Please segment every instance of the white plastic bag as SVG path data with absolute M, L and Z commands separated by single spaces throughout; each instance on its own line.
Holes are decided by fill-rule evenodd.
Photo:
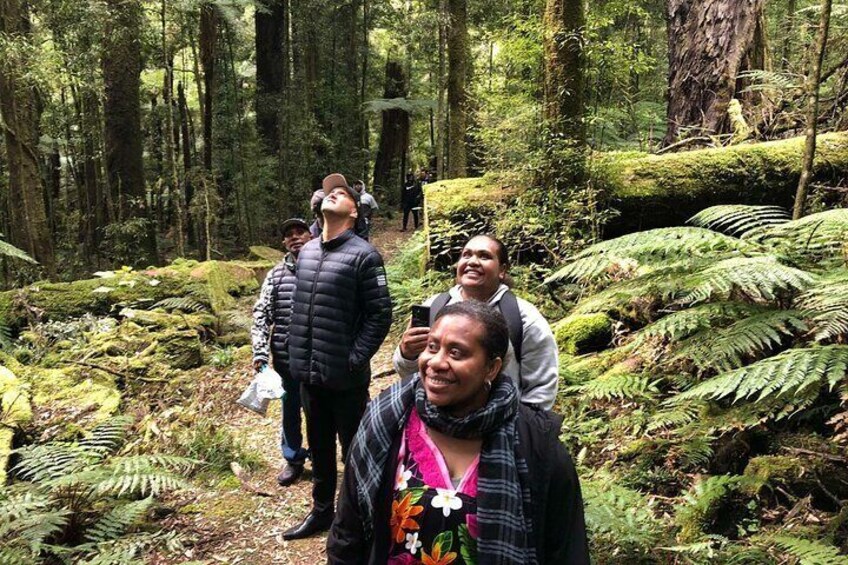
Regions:
M 237 401 L 238 404 L 246 408 L 263 416 L 265 416 L 270 399 L 259 396 L 257 389 L 257 380 L 255 377 L 241 396 Z
M 257 373 L 254 379 L 257 383 L 257 393 L 260 397 L 270 399 L 278 399 L 283 396 L 284 390 L 281 377 L 270 365 L 265 365 L 260 372 Z

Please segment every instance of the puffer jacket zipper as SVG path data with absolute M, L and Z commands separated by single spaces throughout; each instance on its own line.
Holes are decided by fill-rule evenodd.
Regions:
M 316 381 L 313 374 L 314 360 L 313 333 L 314 304 L 315 300 L 317 283 L 327 253 L 322 241 L 321 246 L 321 256 L 313 278 L 310 296 L 308 323 L 309 340 L 308 345 L 310 353 L 309 366 L 309 382 L 314 384 Z

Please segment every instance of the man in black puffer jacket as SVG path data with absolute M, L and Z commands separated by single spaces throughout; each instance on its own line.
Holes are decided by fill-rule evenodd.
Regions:
M 285 532 L 284 539 L 300 539 L 328 529 L 333 520 L 336 485 L 336 434 L 345 457 L 368 401 L 368 387 L 370 379 L 370 360 L 385 339 L 391 324 L 391 304 L 382 257 L 374 247 L 353 233 L 359 214 L 359 194 L 351 188 L 342 174 L 331 174 L 323 180 L 324 199 L 322 203 L 323 227 L 322 235 L 303 246 L 298 259 L 292 319 L 289 331 L 290 370 L 294 378 L 301 382 L 301 396 L 307 423 L 307 435 L 313 463 L 313 508 L 302 523 Z
M 276 479 L 281 486 L 289 486 L 298 480 L 302 474 L 307 453 L 302 446 L 303 441 L 301 429 L 301 404 L 299 386 L 292 378 L 289 368 L 287 347 L 293 295 L 295 286 L 296 260 L 301 249 L 311 238 L 308 225 L 304 219 L 292 218 L 282 224 L 283 244 L 288 254 L 267 275 L 260 291 L 260 296 L 253 309 L 253 323 L 251 331 L 254 370 L 259 371 L 272 359 L 274 370 L 281 375 L 285 392 L 282 403 L 281 449 L 286 464 Z

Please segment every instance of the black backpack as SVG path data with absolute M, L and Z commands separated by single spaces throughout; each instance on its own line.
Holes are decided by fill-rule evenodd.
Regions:
M 509 336 L 517 362 L 520 364 L 522 356 L 523 326 L 516 296 L 510 291 L 506 291 L 497 305 L 506 320 L 509 332 Z M 438 313 L 451 299 L 449 292 L 439 293 L 430 306 L 430 325 L 432 326 Z

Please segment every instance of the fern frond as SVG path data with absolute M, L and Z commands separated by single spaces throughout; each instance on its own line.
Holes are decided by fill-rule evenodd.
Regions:
M 81 448 L 89 452 L 104 455 L 113 452 L 124 443 L 127 434 L 133 422 L 133 418 L 126 416 L 116 416 L 105 421 L 96 426 L 87 436 L 79 441 L 78 444 Z
M 814 339 L 818 342 L 830 341 L 840 337 L 848 337 L 848 270 L 838 270 L 826 275 L 812 287 L 799 296 L 797 302 L 798 307 L 810 315 L 814 333 Z
M 13 545 L 14 544 L 6 540 L 3 547 L 0 547 L 0 562 L 4 565 L 32 565 L 37 558 L 37 554 L 34 553 L 26 548 Z
M 771 538 L 771 541 L 782 550 L 793 557 L 799 560 L 802 565 L 848 565 L 848 557 L 840 553 L 838 548 L 820 541 L 812 540 L 785 535 L 779 535 Z
M 738 321 L 725 328 L 705 329 L 682 342 L 676 353 L 675 358 L 691 359 L 700 369 L 714 368 L 724 372 L 742 366 L 746 359 L 762 356 L 766 352 L 781 345 L 787 337 L 807 330 L 806 324 L 797 312 L 789 310 L 768 310 Z
M 651 432 L 659 429 L 678 428 L 686 424 L 696 421 L 699 417 L 703 410 L 705 405 L 697 402 L 692 402 L 674 405 L 665 408 L 654 413 L 647 427 L 647 431 Z
M 154 470 L 129 473 L 114 472 L 91 485 L 100 494 L 120 497 L 124 495 L 152 495 L 157 496 L 163 493 L 187 488 L 188 484 L 185 480 L 168 472 Z
M 54 442 L 40 445 L 26 446 L 13 451 L 21 458 L 11 471 L 19 478 L 37 483 L 41 483 L 73 473 L 96 461 L 99 458 L 80 446 L 69 443 Z
M 745 234 L 746 241 L 767 245 L 772 247 L 788 256 L 811 260 L 830 257 L 839 257 L 844 250 L 845 241 L 848 240 L 848 209 L 831 209 L 782 224 L 755 229 Z
M 96 543 L 92 542 L 79 545 L 75 549 L 85 557 L 74 562 L 80 565 L 115 565 L 142 564 L 136 559 L 144 550 L 160 542 L 164 536 L 159 533 L 138 532 L 126 535 L 119 538 Z
M 624 373 L 611 373 L 602 375 L 583 384 L 566 387 L 565 392 L 579 393 L 580 397 L 586 399 L 598 400 L 602 399 L 606 400 L 632 398 L 642 398 L 649 397 L 658 392 L 657 381 L 647 376 Z
M 662 526 L 652 513 L 650 500 L 639 492 L 618 485 L 612 480 L 582 480 L 581 486 L 585 503 L 585 514 L 586 524 L 594 539 L 602 536 L 610 539 L 616 546 L 641 550 L 654 546 L 662 531 Z
M 34 259 L 24 251 L 16 247 L 1 239 L 0 240 L 0 256 L 3 256 L 17 259 L 34 264 L 38 264 L 36 260 Z
M 46 540 L 61 531 L 66 526 L 70 513 L 67 509 L 56 509 L 51 507 L 51 501 L 45 494 L 32 490 L 12 492 L 10 488 L 0 500 L 0 539 L 6 540 L 13 545 L 25 545 L 33 555 L 37 555 Z M 0 563 L 6 562 L 0 558 Z
M 803 290 L 812 285 L 816 278 L 813 274 L 784 265 L 771 256 L 759 257 L 736 257 L 723 260 L 689 276 L 683 283 L 683 287 L 690 290 L 679 301 L 685 304 L 702 302 L 719 297 L 725 298 L 735 292 L 740 292 L 753 300 L 773 301 L 781 291 L 796 290 Z
M 202 312 L 210 310 L 205 304 L 188 296 L 184 296 L 180 297 L 172 297 L 166 298 L 155 303 L 150 309 L 156 309 L 160 308 L 170 311 L 178 310 L 187 313 Z
M 687 223 L 700 227 L 718 231 L 733 236 L 739 236 L 754 229 L 785 223 L 791 220 L 791 215 L 784 209 L 778 206 L 764 206 L 738 205 L 734 204 L 709 207 L 689 219 Z
M 698 305 L 693 307 L 671 313 L 634 333 L 635 341 L 640 343 L 646 339 L 660 338 L 675 341 L 684 339 L 700 331 L 725 324 L 734 320 L 763 311 L 763 307 L 737 302 L 719 302 Z
M 129 474 L 153 470 L 158 468 L 181 473 L 186 473 L 197 465 L 199 461 L 179 456 L 153 454 L 149 455 L 143 455 L 116 457 L 112 458 L 109 462 L 109 466 L 113 473 L 118 474 Z
M 671 398 L 667 402 L 673 404 L 692 399 L 722 399 L 733 395 L 733 403 L 757 395 L 757 402 L 769 397 L 779 398 L 785 395 L 797 395 L 816 385 L 826 385 L 830 390 L 848 375 L 848 345 L 832 345 L 823 347 L 792 349 L 750 365 L 721 374 Z
M 571 261 L 546 279 L 543 284 L 549 284 L 572 281 L 585 284 L 607 272 L 616 264 L 626 261 L 634 261 L 641 265 L 667 264 L 676 260 L 690 260 L 696 258 L 714 257 L 728 252 L 743 253 L 758 253 L 761 249 L 752 243 L 718 233 L 707 229 L 694 227 L 673 227 L 638 232 L 595 244 L 574 256 Z
M 0 350 L 7 349 L 11 348 L 12 342 L 12 331 L 10 327 L 4 323 L 3 319 L 0 317 Z
M 129 528 L 138 523 L 144 518 L 155 501 L 151 496 L 141 500 L 130 502 L 113 508 L 103 516 L 87 530 L 85 537 L 89 542 L 98 543 L 117 539 L 127 532 Z

